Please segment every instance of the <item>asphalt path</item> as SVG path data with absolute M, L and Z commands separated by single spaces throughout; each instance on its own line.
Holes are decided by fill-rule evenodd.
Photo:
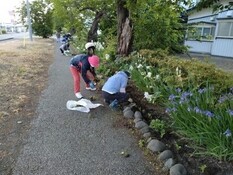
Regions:
M 40 98 L 35 118 L 32 122 L 28 136 L 24 141 L 24 145 L 21 151 L 13 171 L 13 175 L 152 175 L 156 174 L 153 167 L 144 156 L 142 151 L 138 146 L 138 141 L 130 132 L 126 127 L 117 127 L 113 124 L 123 117 L 105 106 L 94 109 L 88 114 L 66 109 L 66 102 L 69 100 L 77 100 L 73 92 L 73 81 L 69 69 L 69 62 L 70 58 L 61 55 L 57 46 L 54 61 L 49 70 L 49 79 L 47 88 L 43 92 Z M 86 98 L 94 95 L 98 97 L 97 103 L 103 103 L 99 93 L 85 90 L 82 83 L 82 93 Z M 122 150 L 130 154 L 128 158 L 121 155 Z
M 13 39 L 18 39 L 29 38 L 29 34 L 25 32 L 20 32 L 22 33 L 9 33 L 0 35 L 0 41 L 8 40 Z

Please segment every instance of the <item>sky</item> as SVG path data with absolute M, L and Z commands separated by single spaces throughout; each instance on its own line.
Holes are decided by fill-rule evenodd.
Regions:
M 0 0 L 0 23 L 3 22 L 10 22 L 11 19 L 8 11 L 16 9 L 15 7 L 18 6 L 20 6 L 21 2 L 26 1 L 24 0 Z

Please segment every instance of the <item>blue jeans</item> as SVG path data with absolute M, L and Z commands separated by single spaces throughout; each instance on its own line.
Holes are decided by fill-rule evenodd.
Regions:
M 127 102 L 129 98 L 129 94 L 125 93 L 118 92 L 114 94 L 111 94 L 107 92 L 103 91 L 102 90 L 102 95 L 105 100 L 105 102 L 107 102 L 109 104 L 116 99 L 117 99 L 118 103 L 120 103 Z

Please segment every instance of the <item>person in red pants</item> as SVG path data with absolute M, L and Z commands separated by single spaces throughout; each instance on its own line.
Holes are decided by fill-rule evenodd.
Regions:
M 94 54 L 94 50 L 95 48 L 94 43 L 89 42 L 89 43 L 86 44 L 87 54 L 80 54 L 73 57 L 70 61 L 70 70 L 73 77 L 74 83 L 74 92 L 77 98 L 81 99 L 83 97 L 80 91 L 80 74 L 85 82 L 87 91 L 88 90 L 96 90 L 94 79 L 96 77 L 95 68 L 97 68 L 99 65 L 99 57 L 95 55 Z

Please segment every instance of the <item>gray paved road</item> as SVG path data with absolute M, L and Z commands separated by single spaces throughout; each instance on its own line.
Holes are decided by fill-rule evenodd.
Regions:
M 22 32 L 20 33 L 12 33 L 4 34 L 0 35 L 0 41 L 2 41 L 12 39 L 18 39 L 29 38 L 29 34 L 27 33 Z
M 41 96 L 35 119 L 32 123 L 28 138 L 25 139 L 23 149 L 22 149 L 13 172 L 14 175 L 98 175 L 149 175 L 156 174 L 150 163 L 144 158 L 142 150 L 138 149 L 136 139 L 131 135 L 129 130 L 123 127 L 117 128 L 112 126 L 118 117 L 123 117 L 117 115 L 106 107 L 100 107 L 92 111 L 90 117 L 88 114 L 67 110 L 65 105 L 68 100 L 76 100 L 73 91 L 72 79 L 70 74 L 68 65 L 69 61 L 68 57 L 61 56 L 57 49 L 55 59 L 49 70 L 49 80 L 47 89 L 45 89 Z M 122 157 L 120 154 L 122 150 L 127 150 L 131 156 L 127 158 Z M 95 95 L 96 92 L 85 91 L 84 96 Z

